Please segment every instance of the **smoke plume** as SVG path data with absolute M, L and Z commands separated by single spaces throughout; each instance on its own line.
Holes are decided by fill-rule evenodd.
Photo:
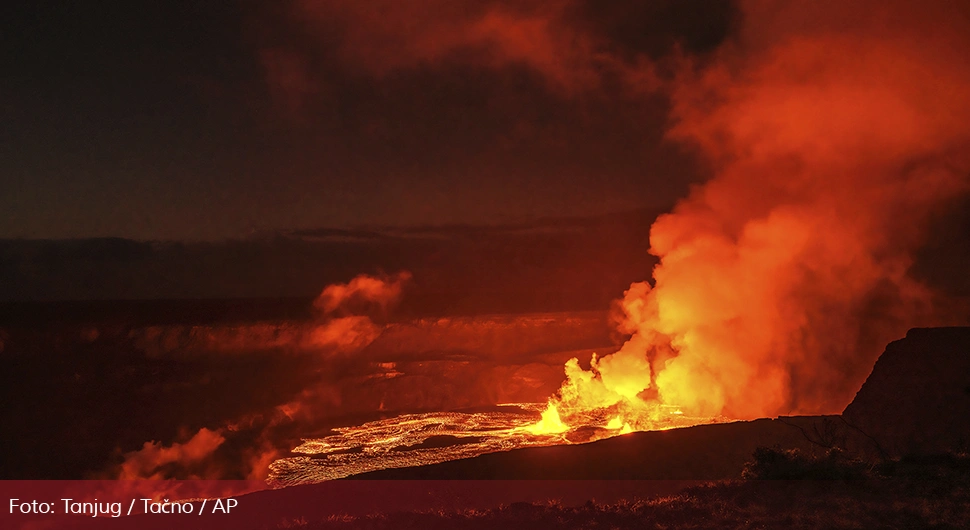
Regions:
M 651 402 L 677 406 L 688 414 L 745 418 L 792 413 L 831 413 L 841 411 L 861 385 L 883 345 L 914 325 L 934 323 L 931 291 L 911 278 L 909 270 L 931 215 L 968 190 L 970 182 L 970 81 L 968 12 L 952 5 L 897 2 L 821 2 L 786 4 L 750 2 L 743 4 L 744 22 L 738 35 L 719 49 L 714 61 L 699 66 L 684 58 L 670 89 L 672 112 L 668 138 L 694 147 L 709 163 L 715 175 L 652 225 L 650 252 L 660 258 L 651 283 L 633 284 L 620 304 L 622 330 L 633 335 L 617 353 L 593 360 L 588 371 L 572 360 L 566 367 L 568 379 L 554 405 L 564 413 L 603 407 L 633 408 L 642 420 Z

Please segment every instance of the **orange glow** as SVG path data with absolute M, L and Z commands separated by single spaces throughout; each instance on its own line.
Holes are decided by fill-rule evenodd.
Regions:
M 711 164 L 715 176 L 680 202 L 672 213 L 658 217 L 651 230 L 651 253 L 661 258 L 650 283 L 633 283 L 620 304 L 619 330 L 632 336 L 616 353 L 593 357 L 585 370 L 575 358 L 565 365 L 566 381 L 548 406 L 564 424 L 647 429 L 662 427 L 672 417 L 745 419 L 795 413 L 838 413 L 852 398 L 884 344 L 903 335 L 907 328 L 940 322 L 931 310 L 931 292 L 907 274 L 931 213 L 970 189 L 970 72 L 964 50 L 970 48 L 970 33 L 937 21 L 947 19 L 946 7 L 913 6 L 905 2 L 784 4 L 744 2 L 745 22 L 737 38 L 721 48 L 712 61 L 699 66 L 684 61 L 669 88 L 673 105 L 670 138 L 698 148 Z
M 270 465 L 269 484 L 277 487 L 336 479 L 370 471 L 431 464 L 522 447 L 534 447 L 572 443 L 563 432 L 543 432 L 530 426 L 542 406 L 535 404 L 502 404 L 493 411 L 472 413 L 444 412 L 408 414 L 355 426 L 334 429 L 335 434 L 323 438 L 306 440 L 292 452 L 298 455 L 278 460 Z M 542 414 L 541 424 L 556 431 L 555 408 Z M 612 434 L 600 433 L 599 439 Z
M 542 412 L 540 420 L 536 423 L 525 428 L 529 432 L 535 434 L 558 434 L 566 431 L 570 428 L 561 421 L 558 411 L 554 403 L 550 402 L 546 409 Z

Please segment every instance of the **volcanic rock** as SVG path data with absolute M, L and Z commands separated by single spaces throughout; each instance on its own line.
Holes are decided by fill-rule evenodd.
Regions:
M 895 457 L 911 454 L 967 451 L 970 447 L 970 327 L 948 327 L 944 328 L 918 328 L 910 330 L 904 339 L 890 343 L 877 361 L 869 377 L 843 413 L 843 419 L 871 437 L 885 457 Z

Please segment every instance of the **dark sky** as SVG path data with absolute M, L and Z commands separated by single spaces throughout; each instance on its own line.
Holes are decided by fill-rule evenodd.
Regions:
M 0 148 L 0 238 L 61 238 L 115 236 L 152 240 L 214 240 L 273 230 L 337 227 L 509 223 L 551 216 L 591 215 L 670 205 L 704 174 L 683 147 L 663 140 L 668 104 L 655 79 L 675 48 L 701 60 L 731 32 L 738 19 L 729 3 L 551 1 L 477 2 L 376 0 L 371 2 L 311 1 L 226 2 L 10 2 L 1 7 Z

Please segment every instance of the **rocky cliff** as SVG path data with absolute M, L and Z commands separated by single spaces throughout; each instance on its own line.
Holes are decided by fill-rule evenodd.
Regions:
M 904 339 L 890 343 L 875 365 L 870 375 L 854 399 L 843 412 L 843 418 L 873 438 L 885 454 L 893 457 L 913 453 L 931 453 L 949 451 L 967 451 L 970 447 L 970 327 L 947 327 L 943 328 L 919 328 L 910 330 Z

